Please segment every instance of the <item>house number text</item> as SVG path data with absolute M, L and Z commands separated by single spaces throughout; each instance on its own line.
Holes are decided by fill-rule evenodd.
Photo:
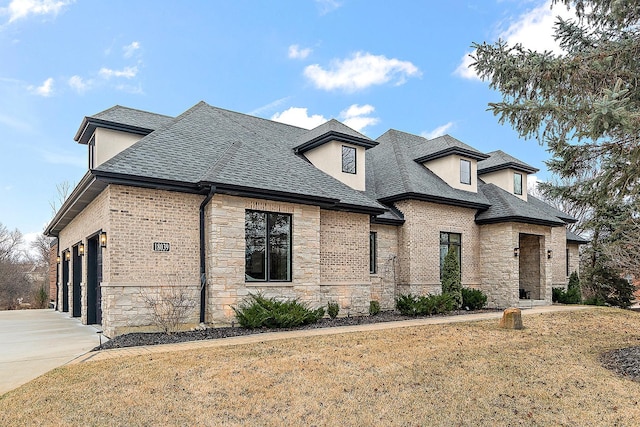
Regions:
M 170 250 L 170 243 L 164 242 L 154 242 L 153 245 L 153 249 L 154 251 L 163 252 L 169 252 Z

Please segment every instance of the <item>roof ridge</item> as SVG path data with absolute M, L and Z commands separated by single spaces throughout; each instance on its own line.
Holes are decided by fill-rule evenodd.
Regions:
M 390 141 L 398 167 L 399 172 L 401 180 L 403 184 L 405 191 L 409 191 L 409 181 L 408 174 L 404 160 L 404 152 L 400 152 L 400 143 L 398 143 L 396 135 L 391 135 L 399 131 L 391 129 L 386 132 L 390 134 Z
M 118 104 L 116 104 L 111 107 L 97 113 L 88 117 L 94 117 L 99 114 L 105 113 L 105 112 L 113 110 L 117 108 L 126 109 L 132 111 L 134 111 L 153 115 L 171 118 L 175 118 L 175 116 L 171 116 L 169 115 L 157 113 L 145 110 L 129 107 Z

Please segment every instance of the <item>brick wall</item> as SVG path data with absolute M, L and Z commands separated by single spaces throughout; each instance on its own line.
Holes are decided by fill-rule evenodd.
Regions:
M 480 239 L 479 228 L 475 223 L 475 214 L 477 210 L 413 200 L 405 200 L 397 203 L 396 207 L 404 214 L 405 222 L 398 232 L 399 250 L 399 293 L 406 293 L 410 292 L 416 294 L 437 293 L 441 292 L 440 273 L 440 232 L 460 233 L 462 237 L 462 282 L 464 286 L 475 287 L 480 283 L 479 268 L 479 253 Z
M 370 222 L 369 215 L 325 210 L 321 210 L 320 219 L 320 270 L 321 290 L 323 302 L 330 301 L 338 302 L 344 315 L 349 314 L 367 314 L 371 297 L 371 288 L 369 262 L 369 242 Z
M 371 224 L 370 228 L 372 232 L 376 232 L 377 238 L 377 269 L 376 273 L 371 275 L 371 299 L 380 302 L 381 310 L 391 310 L 395 308 L 395 294 L 398 272 L 398 233 L 399 227 L 386 225 Z
M 569 250 L 569 272 L 570 274 L 575 271 L 580 273 L 580 267 L 579 269 L 580 264 L 579 245 L 575 244 L 568 244 L 567 247 Z
M 59 265 L 57 261 L 58 253 L 58 245 L 57 240 L 51 247 L 49 258 L 49 269 L 48 273 L 49 283 L 49 293 L 48 293 L 50 301 L 55 303 L 57 295 L 56 292 L 58 279 L 57 274 Z
M 60 231 L 58 238 L 61 256 L 64 251 L 71 251 L 71 248 L 79 242 L 83 242 L 86 246 L 86 238 L 102 229 L 108 232 L 109 228 L 109 198 L 110 188 L 108 187 L 99 195 L 68 224 L 64 229 Z M 82 307 L 81 318 L 82 322 L 86 323 L 87 319 L 86 314 L 86 285 L 87 257 L 85 256 L 80 258 L 82 265 L 82 272 L 83 276 L 81 280 Z M 69 265 L 69 279 L 68 283 L 69 291 L 69 316 L 73 311 L 73 257 L 70 258 Z M 103 251 L 103 267 L 104 277 L 108 277 L 109 263 L 109 251 Z M 60 311 L 62 307 L 62 264 L 59 276 L 60 283 L 58 290 L 58 300 Z

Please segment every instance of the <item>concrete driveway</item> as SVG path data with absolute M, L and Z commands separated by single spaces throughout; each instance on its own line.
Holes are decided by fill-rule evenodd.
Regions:
M 78 318 L 70 318 L 68 313 L 62 313 L 47 309 L 42 310 L 28 310 L 0 311 L 0 395 L 5 393 L 57 367 L 62 365 L 87 352 L 99 344 L 99 336 L 95 327 L 82 325 Z

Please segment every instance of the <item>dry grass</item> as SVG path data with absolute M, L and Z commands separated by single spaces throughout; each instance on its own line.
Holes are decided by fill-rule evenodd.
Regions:
M 596 309 L 524 317 L 525 331 L 498 330 L 496 321 L 431 326 L 280 341 L 259 344 L 123 358 L 61 367 L 0 398 L 0 425 L 249 425 L 572 425 L 637 425 L 640 418 L 640 384 L 617 376 L 600 365 L 599 354 L 609 349 L 640 345 L 640 314 L 628 311 Z

